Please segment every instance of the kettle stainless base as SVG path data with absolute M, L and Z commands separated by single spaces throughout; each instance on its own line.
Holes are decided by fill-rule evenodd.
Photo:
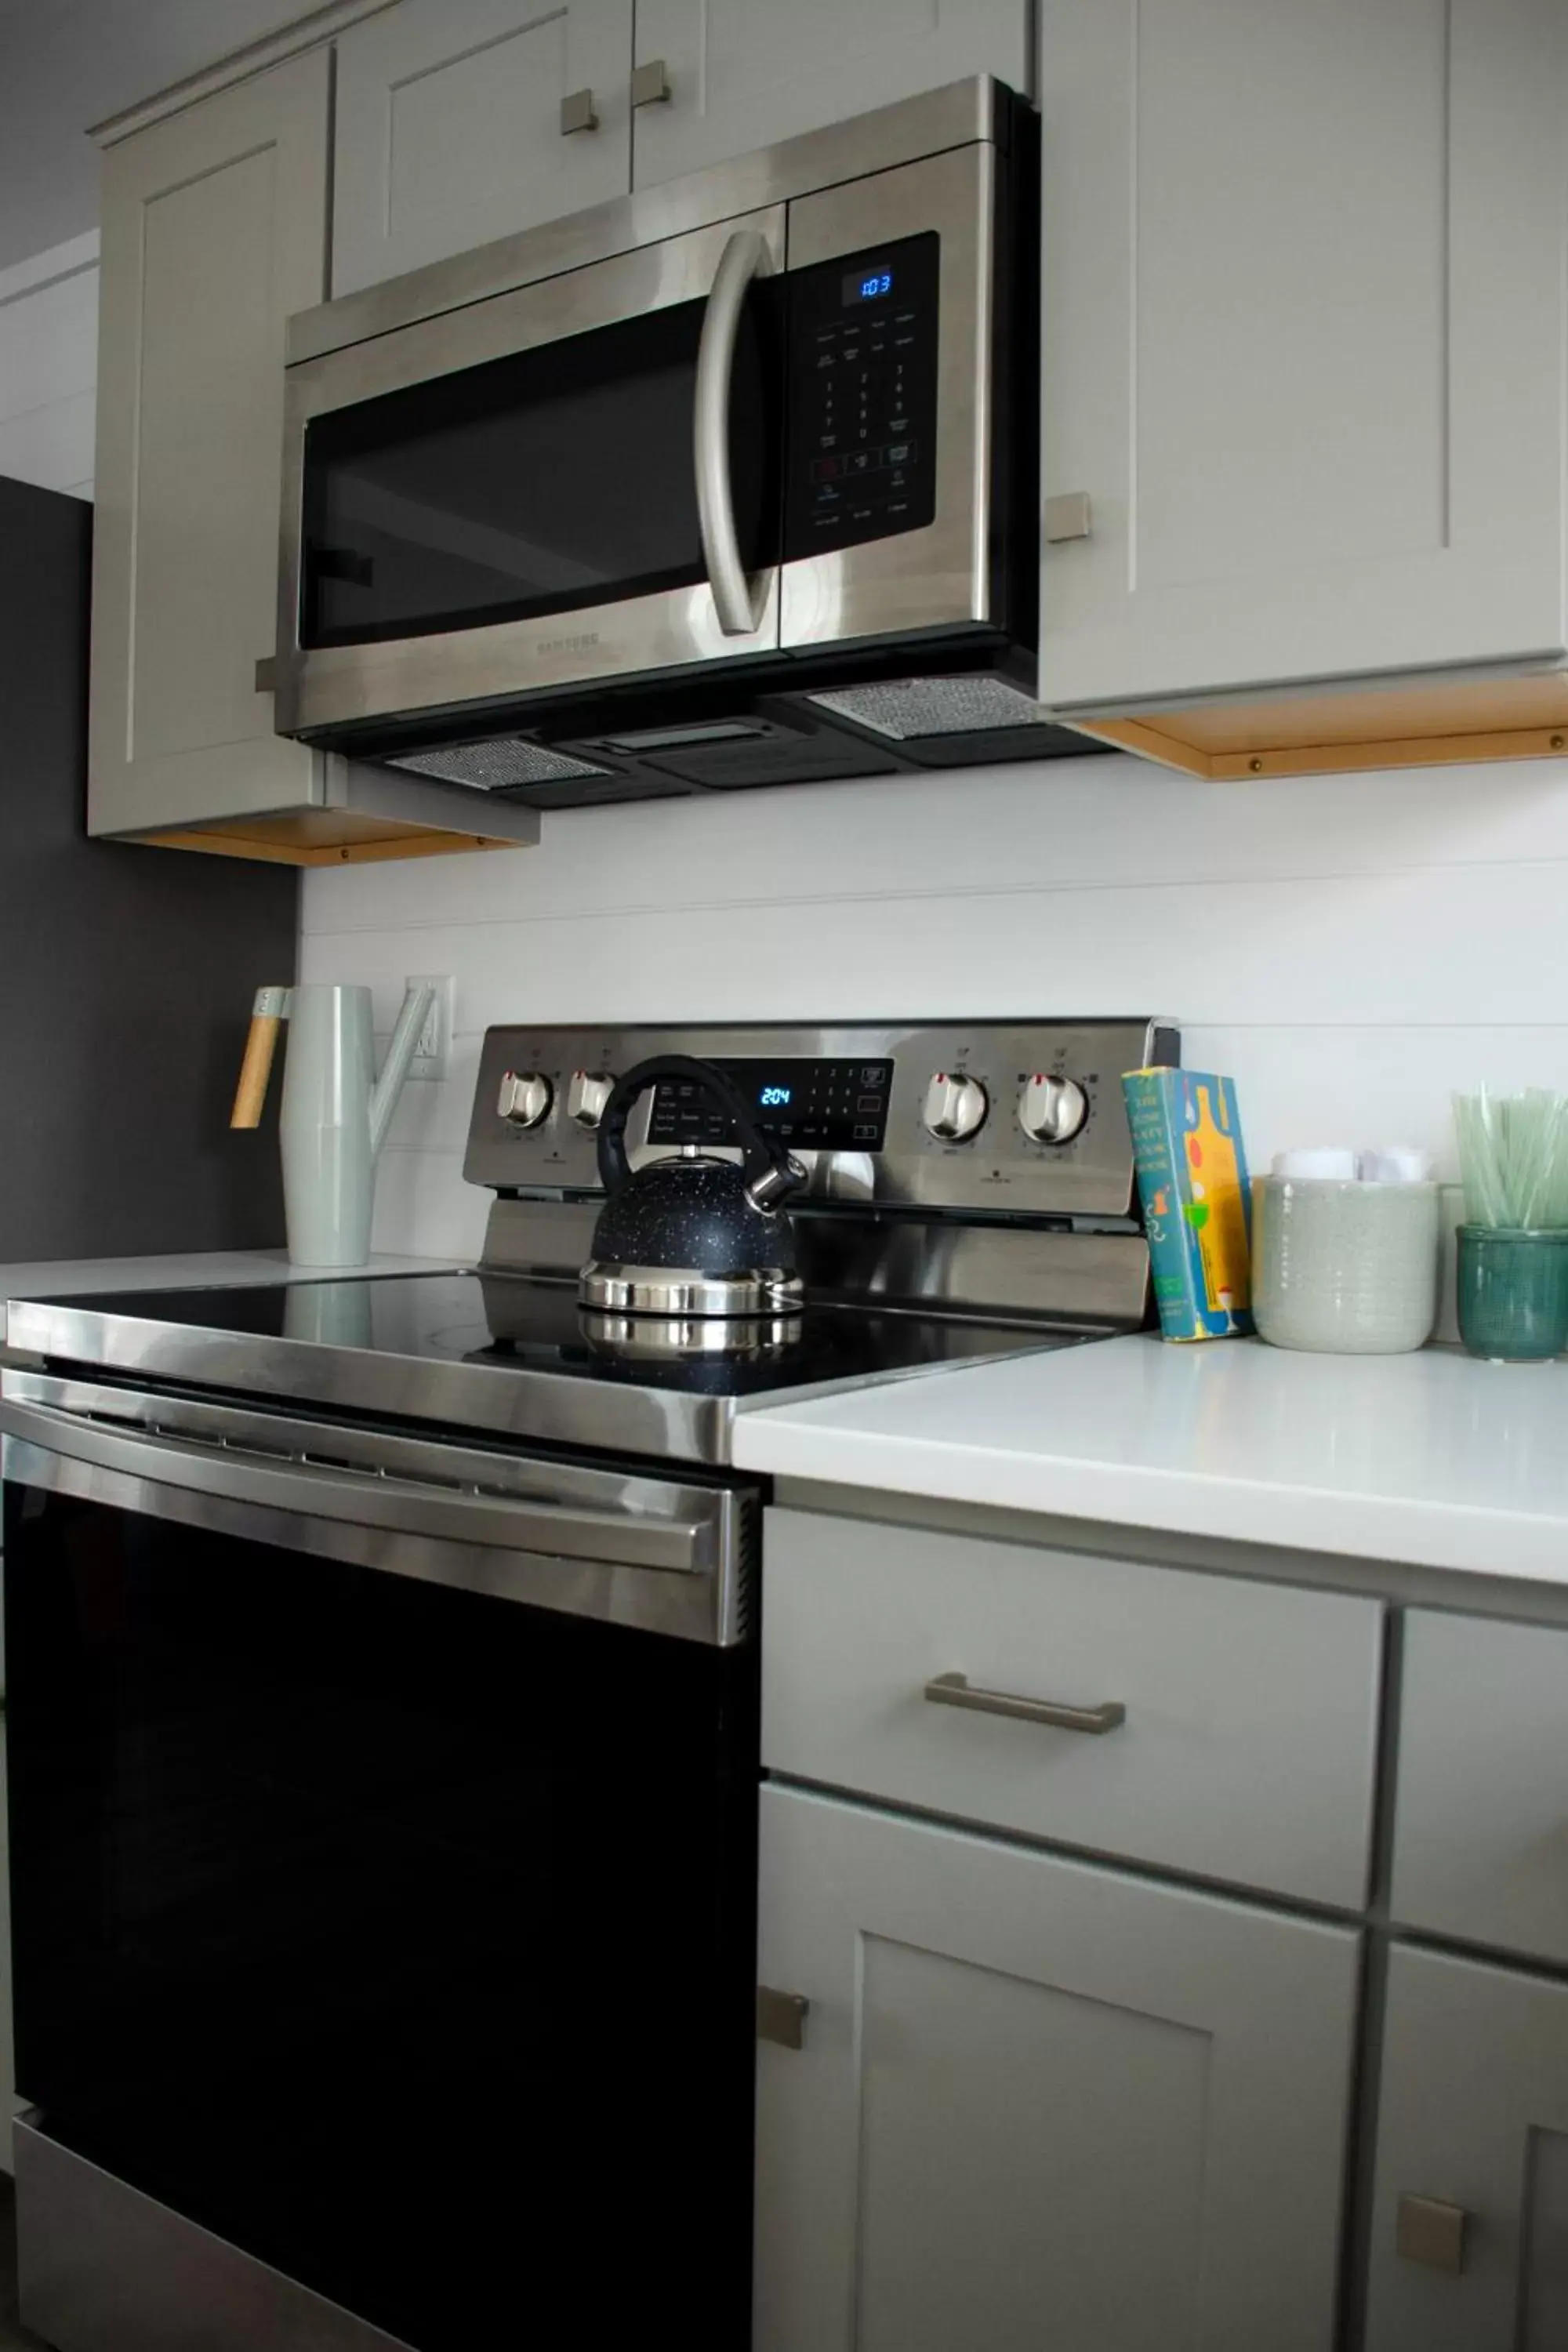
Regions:
M 798 1343 L 805 1325 L 799 1314 L 742 1318 L 705 1317 L 667 1318 L 583 1311 L 581 1328 L 593 1348 L 621 1364 L 697 1359 L 727 1366 L 738 1360 L 753 1361 L 780 1355 Z
M 799 1275 L 781 1267 L 754 1267 L 733 1274 L 717 1274 L 698 1269 L 639 1265 L 591 1258 L 582 1270 L 579 1296 L 583 1307 L 601 1312 L 668 1318 L 765 1318 L 800 1313 L 804 1304 L 804 1285 Z

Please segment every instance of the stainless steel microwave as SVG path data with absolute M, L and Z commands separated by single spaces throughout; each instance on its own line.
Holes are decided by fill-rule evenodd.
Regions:
M 881 773 L 1091 747 L 1049 722 L 1034 699 L 1038 551 L 1037 121 L 1025 100 L 981 76 L 521 235 L 320 307 L 289 322 L 276 703 L 279 731 L 420 774 L 546 805 Z

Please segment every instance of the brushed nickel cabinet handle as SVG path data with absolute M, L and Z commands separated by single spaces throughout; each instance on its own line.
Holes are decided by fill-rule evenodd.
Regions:
M 1466 2209 L 1447 2201 L 1409 2193 L 1399 2196 L 1395 2220 L 1395 2252 L 1399 2257 L 1449 2275 L 1461 2275 L 1466 2266 L 1468 2214 Z
M 971 1686 L 965 1675 L 949 1672 L 926 1684 L 923 1695 L 928 1702 L 1094 1735 L 1108 1733 L 1122 1725 L 1127 1716 L 1124 1705 L 1110 1701 L 1096 1706 L 1082 1707 Z
M 655 58 L 635 68 L 631 76 L 630 89 L 630 101 L 633 108 L 668 100 L 671 94 L 668 68 L 664 58 Z
M 1058 495 L 1046 499 L 1044 511 L 1044 537 L 1047 543 L 1053 544 L 1089 538 L 1093 530 L 1089 494 L 1081 492 Z
M 560 130 L 563 136 L 597 130 L 600 119 L 595 108 L 593 89 L 590 86 L 563 96 L 560 110 Z
M 796 2052 L 804 2047 L 805 2023 L 810 2005 L 807 1998 L 759 1984 L 756 1999 L 756 2037 Z

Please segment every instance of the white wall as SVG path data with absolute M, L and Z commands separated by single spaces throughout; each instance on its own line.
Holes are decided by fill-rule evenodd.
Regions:
M 90 499 L 93 488 L 99 237 L 93 231 L 0 272 L 0 475 Z
M 1226 785 L 1184 779 L 1117 755 L 921 779 L 767 792 L 547 818 L 540 848 L 315 871 L 305 878 L 301 978 L 370 981 L 377 991 L 377 1027 L 389 1029 L 406 974 L 452 972 L 458 983 L 456 1066 L 447 1083 L 409 1085 L 379 1185 L 376 1246 L 442 1254 L 477 1250 L 489 1201 L 461 1181 L 461 1156 L 480 1034 L 496 1021 L 1169 1013 L 1184 1026 L 1185 1060 L 1236 1075 L 1253 1163 L 1299 1140 L 1415 1139 L 1452 1163 L 1447 1102 L 1453 1087 L 1568 1084 L 1568 761 Z

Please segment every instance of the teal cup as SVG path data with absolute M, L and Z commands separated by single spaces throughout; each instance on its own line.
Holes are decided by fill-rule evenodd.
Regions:
M 1470 1353 L 1495 1361 L 1550 1360 L 1568 1348 L 1568 1228 L 1516 1229 L 1464 1223 L 1458 1228 L 1457 1307 L 1460 1336 Z

